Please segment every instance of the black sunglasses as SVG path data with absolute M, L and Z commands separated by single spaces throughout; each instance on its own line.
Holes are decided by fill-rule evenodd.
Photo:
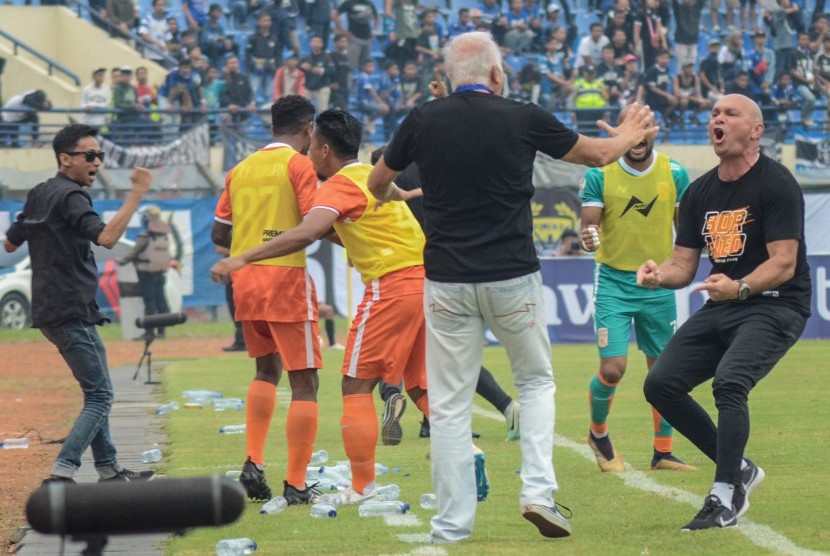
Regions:
M 92 163 L 97 157 L 102 163 L 105 157 L 105 151 L 91 151 L 78 151 L 66 152 L 63 153 L 72 156 L 84 155 L 86 163 Z

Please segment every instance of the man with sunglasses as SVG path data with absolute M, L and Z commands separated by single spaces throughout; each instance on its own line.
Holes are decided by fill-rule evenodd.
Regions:
M 112 249 L 124 232 L 140 201 L 152 182 L 150 171 L 137 167 L 131 174 L 132 189 L 115 215 L 106 224 L 94 210 L 87 188 L 93 185 L 104 157 L 97 140 L 97 129 L 83 124 L 73 124 L 63 128 L 54 136 L 53 147 L 58 165 L 58 175 L 31 189 L 22 211 L 6 233 L 5 250 L 13 253 L 23 242 L 28 241 L 32 267 L 32 311 L 33 327 L 40 328 L 44 336 L 57 347 L 84 392 L 84 405 L 65 441 L 45 483 L 59 481 L 74 484 L 74 475 L 80 466 L 82 454 L 91 447 L 99 482 L 145 480 L 152 477 L 153 471 L 134 472 L 121 467 L 111 438 L 108 419 L 113 399 L 113 389 L 107 366 L 105 349 L 95 327 L 108 321 L 94 302 L 99 280 L 90 242 Z

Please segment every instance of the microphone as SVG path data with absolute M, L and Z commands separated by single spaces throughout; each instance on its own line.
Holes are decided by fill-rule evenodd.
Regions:
M 240 484 L 225 477 L 214 475 L 210 477 L 129 482 L 81 484 L 76 485 L 53 481 L 37 489 L 26 503 L 26 517 L 32 528 L 41 533 L 67 535 L 98 535 L 177 532 L 194 527 L 227 525 L 237 520 L 245 508 L 245 494 Z
M 179 312 L 181 313 L 166 313 L 147 316 L 143 318 L 137 318 L 135 322 L 136 327 L 141 328 L 157 328 L 171 326 L 185 323 L 187 319 L 187 314 Z

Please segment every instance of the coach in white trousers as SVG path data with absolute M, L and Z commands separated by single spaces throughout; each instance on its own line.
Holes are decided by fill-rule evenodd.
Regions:
M 472 535 L 477 502 L 471 436 L 472 402 L 482 357 L 482 334 L 487 323 L 507 350 L 520 402 L 520 429 L 522 458 L 520 503 L 522 514 L 546 537 L 563 537 L 572 534 L 568 520 L 556 508 L 553 497 L 558 488 L 552 461 L 554 422 L 554 385 L 538 258 L 532 240 L 532 168 L 537 151 L 571 162 L 595 166 L 608 164 L 655 132 L 650 109 L 637 106 L 619 128 L 604 127 L 612 137 L 599 140 L 578 135 L 538 106 L 511 101 L 500 96 L 504 80 L 500 51 L 489 33 L 474 32 L 458 36 L 448 45 L 445 58 L 454 93 L 413 110 L 403 122 L 369 178 L 369 188 L 380 201 L 400 201 L 420 193 L 402 191 L 391 182 L 398 172 L 417 161 L 423 186 L 426 242 L 424 257 L 427 278 L 424 297 L 427 331 L 427 373 L 430 404 L 432 475 L 439 511 L 431 521 L 433 542 L 458 542 Z

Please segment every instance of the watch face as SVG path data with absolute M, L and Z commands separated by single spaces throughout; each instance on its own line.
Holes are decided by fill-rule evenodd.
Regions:
M 745 300 L 749 297 L 750 291 L 750 290 L 749 286 L 745 284 L 741 284 L 738 296 L 739 300 Z

